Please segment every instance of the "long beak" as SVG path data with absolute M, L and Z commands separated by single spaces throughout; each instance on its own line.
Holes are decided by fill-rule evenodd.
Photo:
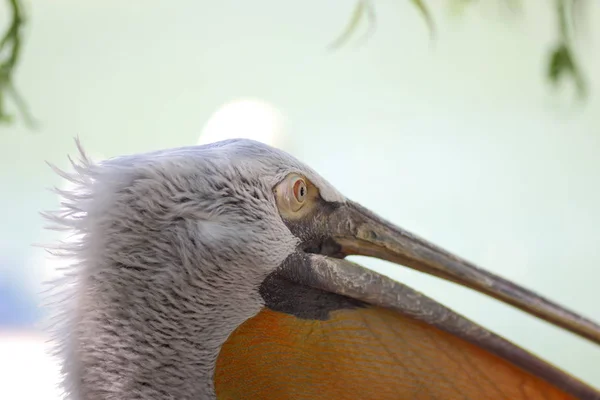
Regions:
M 462 285 L 486 294 L 559 326 L 599 344 L 600 344 L 600 326 L 524 288 L 480 268 L 419 237 L 384 220 L 356 203 L 348 202 L 330 215 L 329 215 L 326 228 L 330 236 L 341 248 L 341 253 L 345 255 L 361 255 L 375 257 L 410 267 L 418 270 Z

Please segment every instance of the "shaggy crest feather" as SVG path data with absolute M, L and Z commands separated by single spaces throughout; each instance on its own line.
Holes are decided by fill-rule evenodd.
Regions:
M 61 268 L 59 277 L 46 283 L 48 288 L 45 293 L 46 297 L 44 306 L 49 309 L 49 317 L 45 322 L 45 329 L 50 333 L 51 354 L 62 361 L 61 372 L 63 378 L 62 387 L 64 391 L 63 395 L 70 394 L 73 399 L 79 398 L 76 378 L 68 373 L 79 370 L 72 344 L 75 339 L 73 335 L 77 327 L 78 319 L 76 303 L 72 300 L 76 297 L 78 288 L 86 271 L 84 257 L 86 244 L 85 239 L 86 229 L 84 220 L 85 216 L 85 202 L 89 202 L 93 198 L 90 190 L 93 181 L 92 174 L 93 163 L 86 153 L 78 137 L 76 143 L 80 158 L 76 163 L 69 155 L 69 159 L 73 172 L 70 173 L 62 170 L 50 163 L 47 164 L 61 177 L 74 185 L 73 190 L 63 190 L 55 187 L 51 190 L 62 198 L 59 211 L 40 212 L 42 216 L 51 223 L 46 229 L 61 231 L 70 231 L 75 239 L 68 242 L 61 241 L 54 245 L 48 244 L 44 246 L 50 255 L 68 261 L 66 267 Z

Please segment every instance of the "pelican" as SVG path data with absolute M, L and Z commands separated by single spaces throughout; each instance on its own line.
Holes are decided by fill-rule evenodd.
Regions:
M 54 337 L 62 364 L 63 387 L 69 400 L 194 399 L 600 399 L 598 390 L 405 285 L 345 259 L 349 255 L 370 256 L 417 269 L 496 298 L 599 344 L 600 326 L 524 288 L 491 273 L 387 221 L 342 195 L 315 171 L 286 152 L 252 140 L 232 139 L 207 145 L 177 148 L 115 158 L 96 163 L 89 160 L 78 142 L 81 156 L 70 173 L 55 170 L 75 185 L 73 190 L 58 190 L 63 198 L 60 210 L 44 214 L 56 229 L 70 230 L 77 239 L 75 243 L 60 243 L 52 250 L 74 262 L 66 274 L 51 285 L 57 304 Z

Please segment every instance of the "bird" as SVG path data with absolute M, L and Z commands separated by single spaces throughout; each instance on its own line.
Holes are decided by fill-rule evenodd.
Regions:
M 56 172 L 73 185 L 68 189 L 55 189 L 62 197 L 59 209 L 41 214 L 52 224 L 47 228 L 70 231 L 74 240 L 47 245 L 48 250 L 70 262 L 61 277 L 48 283 L 52 319 L 51 332 L 55 355 L 60 359 L 64 397 L 71 400 L 196 399 L 600 399 L 600 393 L 593 387 L 404 284 L 347 259 L 351 255 L 375 257 L 445 279 L 490 296 L 600 344 L 599 325 L 512 282 L 494 274 L 390 222 L 343 195 L 322 176 L 288 152 L 250 139 L 229 139 L 209 144 L 174 148 L 92 161 L 77 139 L 79 158 L 68 172 L 51 165 Z

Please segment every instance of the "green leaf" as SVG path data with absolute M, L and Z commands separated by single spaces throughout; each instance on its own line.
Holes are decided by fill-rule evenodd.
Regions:
M 12 18 L 8 28 L 4 34 L 0 39 L 0 123 L 12 123 L 13 119 L 6 111 L 4 100 L 10 98 L 15 103 L 16 107 L 24 118 L 26 125 L 33 126 L 33 119 L 30 114 L 26 104 L 14 87 L 13 82 L 13 74 L 20 57 L 23 34 L 23 29 L 25 22 L 25 18 L 22 5 L 20 0 L 8 0 L 12 11 Z
M 353 32 L 357 29 L 358 25 L 362 19 L 368 7 L 365 0 L 359 0 L 352 14 L 351 18 L 346 27 L 339 37 L 328 46 L 332 49 L 340 48 L 344 43 L 348 41 Z
M 548 69 L 547 74 L 548 78 L 552 83 L 556 84 L 565 73 L 572 73 L 573 67 L 573 62 L 570 55 L 568 48 L 563 44 L 554 49 L 551 53 L 550 61 L 548 65 Z
M 561 43 L 555 47 L 550 56 L 550 60 L 548 64 L 547 77 L 552 84 L 556 85 L 564 78 L 570 77 L 576 86 L 578 92 L 581 97 L 585 97 L 587 89 L 584 79 L 575 62 L 570 48 L 566 43 Z
M 432 16 L 431 15 L 428 8 L 423 0 L 411 0 L 421 14 L 423 18 L 424 18 L 429 30 L 430 36 L 433 38 L 435 35 L 435 27 Z

